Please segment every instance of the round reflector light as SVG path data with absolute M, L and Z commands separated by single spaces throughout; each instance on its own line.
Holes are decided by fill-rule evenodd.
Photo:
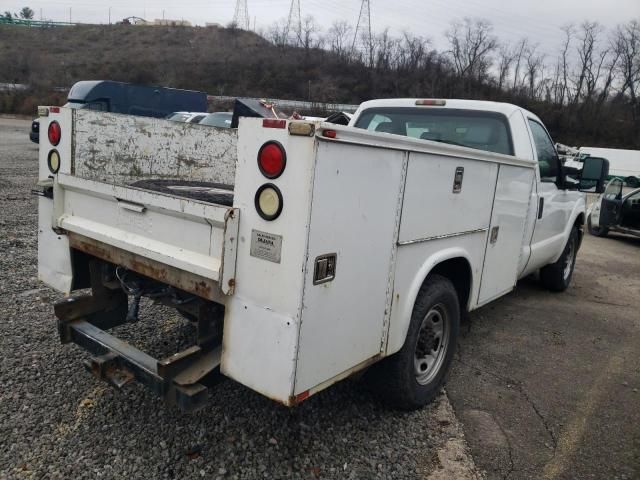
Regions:
M 280 191 L 274 184 L 264 184 L 257 190 L 255 197 L 255 206 L 258 213 L 262 218 L 268 221 L 272 221 L 279 217 L 283 208 L 283 199 Z
M 58 145 L 61 139 L 61 128 L 58 122 L 53 121 L 49 124 L 48 131 L 48 138 L 50 143 L 54 146 Z
M 59 153 L 55 150 L 51 150 L 48 155 L 48 167 L 51 173 L 55 174 L 59 171 L 60 165 L 60 158 Z
M 271 141 L 264 144 L 260 149 L 258 155 L 258 165 L 261 172 L 264 176 L 270 179 L 278 178 L 284 171 L 286 164 L 286 154 L 281 144 L 275 141 Z

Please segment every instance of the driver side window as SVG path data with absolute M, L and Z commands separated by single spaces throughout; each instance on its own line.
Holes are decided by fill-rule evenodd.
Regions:
M 529 119 L 529 124 L 532 134 L 537 154 L 541 180 L 543 182 L 557 183 L 560 171 L 559 164 L 559 160 L 554 146 L 549 136 L 543 126 L 536 121 Z

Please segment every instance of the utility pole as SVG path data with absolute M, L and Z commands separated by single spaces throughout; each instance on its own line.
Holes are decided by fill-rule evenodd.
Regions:
M 285 34 L 285 39 L 288 41 L 290 33 L 293 27 L 296 38 L 296 44 L 302 44 L 302 30 L 301 9 L 300 0 L 291 0 L 290 9 Z
M 108 8 L 108 13 L 109 25 L 111 25 L 111 7 Z
M 358 40 L 358 34 L 361 33 L 364 38 L 364 47 L 368 54 L 369 65 L 372 65 L 373 61 L 373 41 L 371 15 L 370 0 L 362 0 L 361 7 L 355 32 L 352 44 L 352 50 L 354 49 Z
M 72 23 L 72 7 L 69 7 L 69 23 Z
M 236 0 L 236 4 L 235 11 L 233 19 L 233 24 L 238 28 L 246 30 L 250 30 L 250 21 L 248 11 L 247 0 Z

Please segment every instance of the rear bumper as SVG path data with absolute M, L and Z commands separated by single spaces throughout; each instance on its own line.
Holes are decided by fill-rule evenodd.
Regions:
M 221 346 L 209 320 L 217 321 L 212 312 L 204 308 L 199 316 L 197 344 L 164 359 L 157 359 L 110 334 L 106 330 L 125 323 L 128 309 L 127 296 L 120 290 L 109 290 L 105 288 L 94 288 L 92 295 L 84 295 L 63 300 L 55 305 L 59 334 L 62 343 L 75 343 L 91 353 L 92 357 L 84 365 L 95 377 L 107 381 L 117 388 L 121 388 L 131 382 L 136 381 L 144 385 L 171 405 L 175 405 L 181 410 L 187 412 L 198 410 L 206 404 L 208 388 L 205 384 L 220 372 Z

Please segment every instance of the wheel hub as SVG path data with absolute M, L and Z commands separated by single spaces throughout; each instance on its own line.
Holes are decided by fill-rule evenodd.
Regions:
M 422 385 L 430 383 L 440 370 L 445 358 L 447 350 L 449 335 L 449 317 L 443 304 L 437 304 L 430 309 L 425 316 L 422 322 L 416 343 L 414 361 L 414 371 L 417 382 Z

